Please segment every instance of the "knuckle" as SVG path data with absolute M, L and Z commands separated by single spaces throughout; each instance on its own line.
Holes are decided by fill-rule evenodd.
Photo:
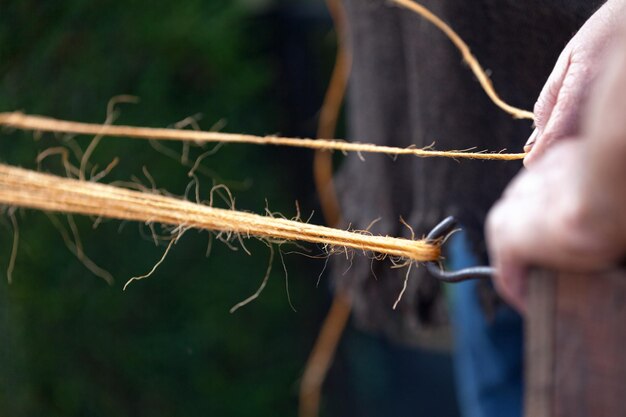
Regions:
M 535 126 L 541 130 L 544 129 L 549 118 L 558 96 L 558 91 L 557 86 L 549 82 L 544 89 L 535 103 L 533 111 L 535 116 Z
M 503 220 L 502 211 L 502 202 L 498 200 L 488 214 L 486 221 L 486 226 L 487 233 L 490 237 L 499 230 L 501 229 Z
M 572 48 L 568 45 L 563 51 L 559 57 L 555 66 L 547 80 L 534 106 L 535 122 L 536 126 L 541 130 L 547 125 L 559 97 L 562 85 L 570 70 L 570 66 L 572 58 Z
M 508 220 L 509 218 L 507 208 L 503 201 L 497 202 L 489 213 L 486 220 L 485 227 L 485 236 L 490 253 L 495 256 L 507 250 L 506 235 L 508 228 Z
M 556 226 L 554 235 L 556 239 L 555 243 L 568 253 L 573 254 L 582 254 L 586 252 L 587 244 L 585 239 L 578 238 L 584 236 L 584 232 L 589 224 L 590 210 L 590 203 L 581 198 L 569 198 L 562 206 L 559 215 L 555 217 Z
M 561 227 L 573 230 L 580 229 L 584 222 L 588 212 L 588 204 L 582 198 L 570 197 L 564 202 L 561 211 L 561 215 L 557 218 L 560 219 Z

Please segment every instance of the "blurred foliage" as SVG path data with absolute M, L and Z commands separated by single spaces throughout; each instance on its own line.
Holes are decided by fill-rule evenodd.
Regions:
M 255 291 L 264 275 L 269 255 L 267 247 L 256 241 L 246 243 L 253 256 L 214 243 L 210 256 L 204 257 L 208 234 L 189 231 L 173 249 L 154 277 L 121 290 L 127 278 L 147 272 L 161 256 L 165 247 L 152 244 L 147 227 L 107 220 L 94 229 L 92 219 L 76 217 L 86 254 L 117 278 L 112 287 L 88 271 L 66 248 L 60 234 L 43 213 L 19 209 L 20 243 L 12 285 L 0 274 L 0 416 L 52 416 L 295 415 L 297 382 L 318 326 L 326 290 L 314 286 L 324 263 L 292 255 L 286 257 L 291 297 L 299 312 L 293 313 L 288 304 L 282 265 L 276 261 L 268 286 L 258 301 L 231 315 L 228 308 Z M 177 2 L 129 1 L 0 1 L 0 111 L 18 110 L 73 120 L 103 122 L 108 99 L 121 93 L 139 96 L 141 103 L 120 105 L 117 123 L 165 127 L 196 113 L 202 113 L 201 126 L 206 130 L 224 118 L 226 131 L 265 134 L 282 130 L 289 113 L 280 97 L 286 96 L 275 48 L 276 30 L 272 17 L 255 15 L 233 0 L 182 0 Z M 295 216 L 294 200 L 300 200 L 305 218 L 314 206 L 310 175 L 310 152 L 234 145 L 224 147 L 204 161 L 201 192 L 205 198 L 214 182 L 227 184 L 236 196 L 237 207 L 263 213 L 266 197 L 271 210 Z M 189 181 L 186 167 L 143 141 L 110 137 L 102 141 L 91 160 L 102 168 L 117 156 L 121 163 L 104 181 L 139 179 L 149 186 L 144 166 L 160 188 L 182 196 Z M 67 138 L 46 134 L 34 141 L 32 133 L 3 131 L 0 135 L 0 162 L 36 168 L 35 159 L 39 151 L 54 146 L 87 147 L 90 137 Z M 0 271 L 8 264 L 13 233 L 6 214 L 0 217 Z M 313 53 L 333 57 L 327 28 L 314 32 L 315 42 L 326 46 Z M 47 172 L 63 173 L 58 158 L 51 157 L 40 167 Z M 311 74 L 327 74 L 329 58 L 324 58 Z M 324 81 L 313 82 L 314 99 L 321 98 Z M 305 130 L 314 125 L 315 113 L 307 113 Z M 181 144 L 165 143 L 171 151 L 181 153 Z M 192 159 L 204 150 L 193 148 Z M 57 216 L 68 228 L 66 218 Z

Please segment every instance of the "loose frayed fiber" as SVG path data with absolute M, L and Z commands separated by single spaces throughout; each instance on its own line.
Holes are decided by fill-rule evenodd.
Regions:
M 280 243 L 287 241 L 301 241 L 323 245 L 329 253 L 359 250 L 378 258 L 389 257 L 398 264 L 431 261 L 440 259 L 440 248 L 438 244 L 424 241 L 373 235 L 367 232 L 349 231 L 314 225 L 298 221 L 269 217 L 246 212 L 216 208 L 154 193 L 141 192 L 104 184 L 65 178 L 6 165 L 0 163 L 0 204 L 73 214 L 80 214 L 106 218 L 166 224 L 184 228 L 193 228 L 236 235 L 240 238 L 256 237 Z

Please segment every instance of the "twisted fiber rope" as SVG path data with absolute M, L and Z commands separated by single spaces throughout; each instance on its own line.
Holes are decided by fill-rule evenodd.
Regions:
M 476 58 L 471 52 L 470 48 L 452 28 L 432 12 L 422 5 L 411 0 L 391 0 L 392 3 L 410 10 L 418 14 L 433 24 L 448 37 L 461 53 L 464 59 L 478 80 L 482 88 L 495 105 L 507 113 L 518 119 L 527 119 L 534 120 L 534 115 L 532 112 L 518 108 L 508 104 L 500 98 L 496 92 L 490 79 Z
M 460 159 L 500 160 L 519 160 L 525 157 L 526 153 L 498 153 L 455 151 L 439 151 L 427 149 L 402 148 L 363 143 L 325 139 L 293 138 L 273 136 L 259 136 L 216 132 L 128 126 L 119 126 L 85 123 L 61 120 L 40 116 L 27 115 L 20 112 L 0 113 L 0 125 L 22 130 L 39 131 L 104 136 L 113 136 L 144 139 L 231 143 L 286 146 L 323 150 L 334 150 L 344 152 L 374 153 L 392 155 L 412 155 L 420 157 L 442 157 Z
M 346 291 L 338 290 L 334 292 L 332 304 L 323 322 L 307 360 L 300 384 L 298 417 L 318 417 L 322 395 L 322 388 L 328 372 L 333 362 L 340 341 L 351 316 L 352 304 L 351 298 Z M 317 138 L 334 138 L 339 117 L 351 71 L 352 57 L 347 46 L 346 33 L 347 17 L 341 0 L 326 0 L 326 4 L 334 24 L 337 40 L 336 60 L 320 112 L 317 133 Z M 331 152 L 316 149 L 313 162 L 313 174 L 322 212 L 327 225 L 335 227 L 340 223 L 341 210 L 333 180 L 333 164 Z
M 151 222 L 215 231 L 237 233 L 244 237 L 261 237 L 273 239 L 310 242 L 329 246 L 336 249 L 350 248 L 413 261 L 428 261 L 440 259 L 440 247 L 422 240 L 413 240 L 341 230 L 278 218 L 267 217 L 245 212 L 215 208 L 171 197 L 131 190 L 104 184 L 65 178 L 0 164 L 0 204 L 4 204 L 36 209 L 88 215 L 124 220 Z
M 287 220 L 270 218 L 248 213 L 213 208 L 169 197 L 145 193 L 89 182 L 73 180 L 2 165 L 0 169 L 0 202 L 19 206 L 131 220 L 190 226 L 208 230 L 233 232 L 260 237 L 305 241 L 340 247 L 348 247 L 416 261 L 434 260 L 439 258 L 439 247 L 426 242 L 356 233 Z M 337 140 L 259 136 L 170 129 L 81 123 L 28 115 L 18 112 L 0 113 L 0 125 L 25 130 L 106 136 L 121 136 L 133 138 L 171 140 L 187 140 L 199 142 L 214 142 L 293 146 L 321 150 L 336 150 L 344 152 L 378 153 L 392 155 L 412 155 L 420 157 L 438 157 L 492 160 L 517 160 L 525 158 L 525 153 L 496 153 L 457 151 L 438 151 L 430 149 L 401 148 L 362 143 L 349 143 Z M 507 104 L 497 95 L 489 78 L 466 44 L 453 29 L 426 8 L 410 0 L 390 0 L 394 3 L 421 15 L 443 32 L 459 50 L 491 100 L 500 108 L 516 118 L 533 119 L 533 113 Z

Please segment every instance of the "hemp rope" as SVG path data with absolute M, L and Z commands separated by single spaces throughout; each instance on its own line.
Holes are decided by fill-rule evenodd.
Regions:
M 233 232 L 267 238 L 308 241 L 338 247 L 348 247 L 413 261 L 435 260 L 439 258 L 439 247 L 426 242 L 363 234 L 245 213 L 213 208 L 177 199 L 138 192 L 91 182 L 80 181 L 43 174 L 3 165 L 0 203 L 50 210 L 97 215 L 107 217 L 187 226 L 191 219 L 190 226 L 210 230 Z M 401 148 L 364 143 L 350 143 L 338 140 L 279 137 L 155 128 L 73 122 L 15 112 L 0 113 L 0 125 L 25 130 L 105 136 L 122 136 L 131 138 L 290 146 L 322 150 L 336 150 L 344 152 L 373 153 L 392 155 L 412 155 L 420 157 L 438 157 L 491 160 L 517 160 L 525 158 L 526 153 L 497 153 L 458 151 L 437 151 L 430 148 Z M 491 100 L 501 109 L 517 118 L 533 119 L 532 113 L 507 104 L 497 95 L 489 78 L 464 41 L 443 21 L 423 6 L 409 0 L 389 0 L 394 3 L 421 15 L 443 32 L 459 50 Z M 39 182 L 48 184 L 43 188 Z
M 461 53 L 463 58 L 470 68 L 478 80 L 482 88 L 494 104 L 507 113 L 518 119 L 527 119 L 534 120 L 534 113 L 509 105 L 498 96 L 489 77 L 476 58 L 471 52 L 470 48 L 452 28 L 440 18 L 422 5 L 411 0 L 390 0 L 392 3 L 410 10 L 418 14 L 433 24 L 448 37 Z
M 326 139 L 296 138 L 273 136 L 262 136 L 204 131 L 199 131 L 159 128 L 85 123 L 61 120 L 40 116 L 27 115 L 20 112 L 0 113 L 0 125 L 22 130 L 37 131 L 103 136 L 112 136 L 142 139 L 172 140 L 181 141 L 194 141 L 200 143 L 207 143 L 211 142 L 285 146 L 305 148 L 320 150 L 332 150 L 344 152 L 373 153 L 391 155 L 412 155 L 420 157 L 442 157 L 458 159 L 499 160 L 520 160 L 525 157 L 526 153 L 495 153 L 459 151 L 439 151 L 426 148 L 403 148 L 363 143 Z
M 328 245 L 332 248 L 352 248 L 407 260 L 409 265 L 414 261 L 439 260 L 439 244 L 338 230 L 304 223 L 209 207 L 174 198 L 128 190 L 96 183 L 62 178 L 0 164 L 0 202 L 17 206 L 148 222 L 158 222 L 174 225 L 180 229 L 191 227 L 220 232 L 233 232 L 247 237 L 256 236 L 274 239 L 300 240 Z M 318 140 L 191 131 L 91 124 L 64 121 L 15 113 L 0 113 L 0 125 L 26 130 L 95 135 L 99 138 L 106 136 L 125 136 L 134 138 L 295 146 L 316 149 L 314 165 L 316 183 L 325 215 L 330 225 L 337 223 L 340 213 L 332 182 L 332 160 L 329 151 L 381 153 L 395 156 L 404 155 L 492 160 L 519 160 L 525 157 L 524 153 L 513 154 L 459 151 L 436 151 L 431 149 L 399 148 L 326 139 Z M 351 302 L 345 294 L 337 294 L 308 363 L 301 386 L 299 412 L 301 416 L 314 416 L 318 414 L 322 383 L 350 314 Z M 468 46 L 452 28 L 423 6 L 409 0 L 389 0 L 397 5 L 417 13 L 440 29 L 459 50 L 485 92 L 496 106 L 518 119 L 534 119 L 533 113 L 507 104 L 498 96 L 488 76 Z M 320 116 L 318 137 L 329 138 L 333 135 L 349 72 L 350 59 L 340 41 L 336 64 Z M 16 220 L 11 214 L 14 230 L 14 240 L 8 275 L 10 280 L 15 259 L 18 235 Z M 335 21 L 344 19 L 337 0 L 326 0 Z M 233 308 L 237 308 L 256 298 L 265 285 L 265 281 L 255 294 Z M 162 262 L 175 239 L 173 239 L 162 258 L 148 275 Z M 341 20 L 337 25 L 338 32 L 343 31 Z
M 322 325 L 318 337 L 307 361 L 300 385 L 299 410 L 299 417 L 318 417 L 320 408 L 321 388 L 334 357 L 338 345 L 351 314 L 352 302 L 349 296 L 340 290 L 334 294 L 331 307 Z M 338 37 L 338 47 L 335 65 L 320 114 L 318 137 L 331 137 L 334 132 L 348 77 L 351 58 L 344 44 L 345 34 L 345 13 L 339 0 L 327 0 L 328 8 L 333 19 Z M 497 95 L 487 75 L 462 39 L 444 22 L 423 6 L 411 2 L 399 0 L 394 3 L 419 14 L 432 23 L 447 36 L 459 50 L 490 99 L 501 109 L 517 118 L 524 119 L 534 119 L 533 113 L 508 105 Z M 314 177 L 323 213 L 328 224 L 332 226 L 338 223 L 341 216 L 340 210 L 332 180 L 332 158 L 329 152 L 316 150 L 314 161 Z
M 31 116 L 18 112 L 0 113 L 0 125 L 25 130 L 94 135 L 98 138 L 105 136 L 123 136 L 132 138 L 269 145 L 281 145 L 323 150 L 338 150 L 344 152 L 373 153 L 392 155 L 412 155 L 420 157 L 438 157 L 493 160 L 518 160 L 525 158 L 526 153 L 497 153 L 458 151 L 437 151 L 428 147 L 420 149 L 412 148 L 401 148 L 363 143 L 350 143 L 338 140 L 278 137 L 169 129 L 84 123 L 59 120 L 41 116 Z M 181 226 L 188 224 L 184 217 L 172 218 L 173 214 L 160 211 L 129 212 L 128 207 L 109 205 L 108 197 L 120 197 L 113 190 L 119 190 L 124 196 L 131 191 L 89 182 L 66 179 L 5 166 L 3 170 L 5 182 L 1 202 L 35 208 L 89 214 L 133 220 L 154 221 Z M 170 199 L 184 206 L 176 209 L 196 213 L 188 206 L 197 206 L 209 211 L 212 216 L 204 212 L 201 219 L 194 218 L 192 226 L 211 230 L 228 231 L 278 239 L 299 240 L 365 250 L 415 261 L 437 259 L 439 247 L 422 241 L 413 241 L 380 236 L 378 237 L 328 228 L 322 228 L 330 234 L 317 235 L 306 227 L 321 227 L 295 222 L 305 228 L 282 228 L 265 217 L 245 213 L 223 210 L 236 218 L 220 215 L 220 210 L 180 200 Z M 533 119 L 532 113 L 507 104 L 497 95 L 487 75 L 471 52 L 467 44 L 442 20 L 420 4 L 407 0 L 389 0 L 418 14 L 432 23 L 448 37 L 459 50 L 489 97 L 498 107 L 517 118 Z M 19 174 L 34 181 L 31 188 L 11 188 L 10 176 Z M 133 192 L 134 209 L 143 205 L 147 208 L 151 198 L 170 198 Z M 61 192 L 63 183 L 69 181 L 75 189 L 66 196 L 59 195 L 60 200 L 55 200 L 53 193 L 55 180 Z M 257 227 L 246 228 L 238 223 L 244 216 L 256 216 L 263 221 L 257 222 L 251 220 L 251 224 Z M 387 242 L 363 242 L 341 234 L 358 235 L 364 240 L 381 239 Z M 37 188 L 36 181 L 45 179 L 51 184 L 47 189 Z M 99 189 L 104 194 L 100 195 L 88 187 L 111 187 Z M 88 204 L 88 197 L 105 204 Z M 30 189 L 32 201 L 25 197 L 25 192 Z M 400 247 L 394 247 L 389 238 L 395 243 L 401 242 Z M 85 194 L 76 194 L 81 190 L 90 191 Z M 279 223 L 283 219 L 270 219 Z M 429 253 L 424 259 L 424 251 Z M 140 201 L 143 194 L 145 201 Z
M 299 396 L 298 417 L 318 417 L 322 394 L 322 388 L 328 372 L 333 362 L 340 341 L 351 316 L 352 300 L 347 291 L 337 288 L 334 292 L 331 306 L 323 321 L 313 346 L 307 359 L 300 383 Z M 351 70 L 352 57 L 346 43 L 347 17 L 341 0 L 326 0 L 326 4 L 334 24 L 337 41 L 336 59 L 320 112 L 317 133 L 317 138 L 334 138 Z M 333 179 L 333 163 L 331 151 L 315 150 L 313 162 L 313 176 L 323 216 L 328 226 L 335 227 L 341 222 L 342 214 Z
M 211 231 L 236 233 L 241 237 L 259 237 L 277 240 L 300 241 L 321 244 L 333 251 L 349 248 L 391 257 L 400 262 L 439 260 L 440 246 L 425 241 L 373 235 L 366 232 L 348 231 L 279 218 L 274 218 L 246 212 L 216 208 L 162 195 L 131 190 L 104 184 L 65 178 L 6 165 L 0 163 L 0 204 L 52 211 L 150 223 L 155 222 L 183 228 L 194 228 Z
M 119 136 L 133 138 L 206 142 L 237 143 L 299 147 L 320 150 L 335 150 L 343 152 L 374 153 L 393 155 L 412 155 L 420 157 L 439 157 L 490 160 L 519 160 L 525 157 L 527 153 L 504 153 L 457 151 L 439 151 L 428 148 L 401 148 L 363 143 L 324 139 L 295 138 L 199 131 L 186 131 L 171 129 L 84 123 L 60 120 L 41 116 L 26 115 L 20 112 L 0 113 L 0 125 L 26 130 L 106 136 Z M 500 98 L 487 74 L 471 51 L 469 47 L 450 26 L 424 6 L 411 0 L 389 0 L 393 3 L 418 14 L 430 22 L 446 35 L 457 48 L 479 82 L 482 88 L 494 104 L 507 113 L 518 119 L 534 119 L 534 113 L 510 105 Z M 324 132 L 334 129 L 332 114 L 338 110 L 338 97 L 342 95 L 345 84 L 340 69 L 333 76 L 332 82 L 338 86 L 327 91 L 335 96 L 325 98 L 330 104 L 322 108 L 321 119 L 328 119 Z M 317 163 L 320 171 L 329 167 L 329 159 L 321 157 Z M 340 67 L 349 67 L 349 60 L 341 63 Z M 334 203 L 332 197 L 328 197 L 330 206 Z M 345 60 L 340 53 L 338 59 Z
M 339 119 L 340 113 L 348 83 L 352 65 L 352 56 L 346 44 L 347 32 L 347 19 L 341 0 L 326 0 L 326 5 L 333 22 L 337 41 L 337 48 L 335 61 L 329 82 L 319 114 L 316 136 L 318 139 L 325 138 L 335 138 L 337 124 Z M 313 159 L 313 177 L 323 216 L 327 225 L 334 227 L 341 222 L 341 210 L 333 180 L 333 157 L 330 151 L 316 150 Z M 305 414 L 308 416 L 317 415 L 317 412 L 304 413 L 300 412 L 301 417 Z

